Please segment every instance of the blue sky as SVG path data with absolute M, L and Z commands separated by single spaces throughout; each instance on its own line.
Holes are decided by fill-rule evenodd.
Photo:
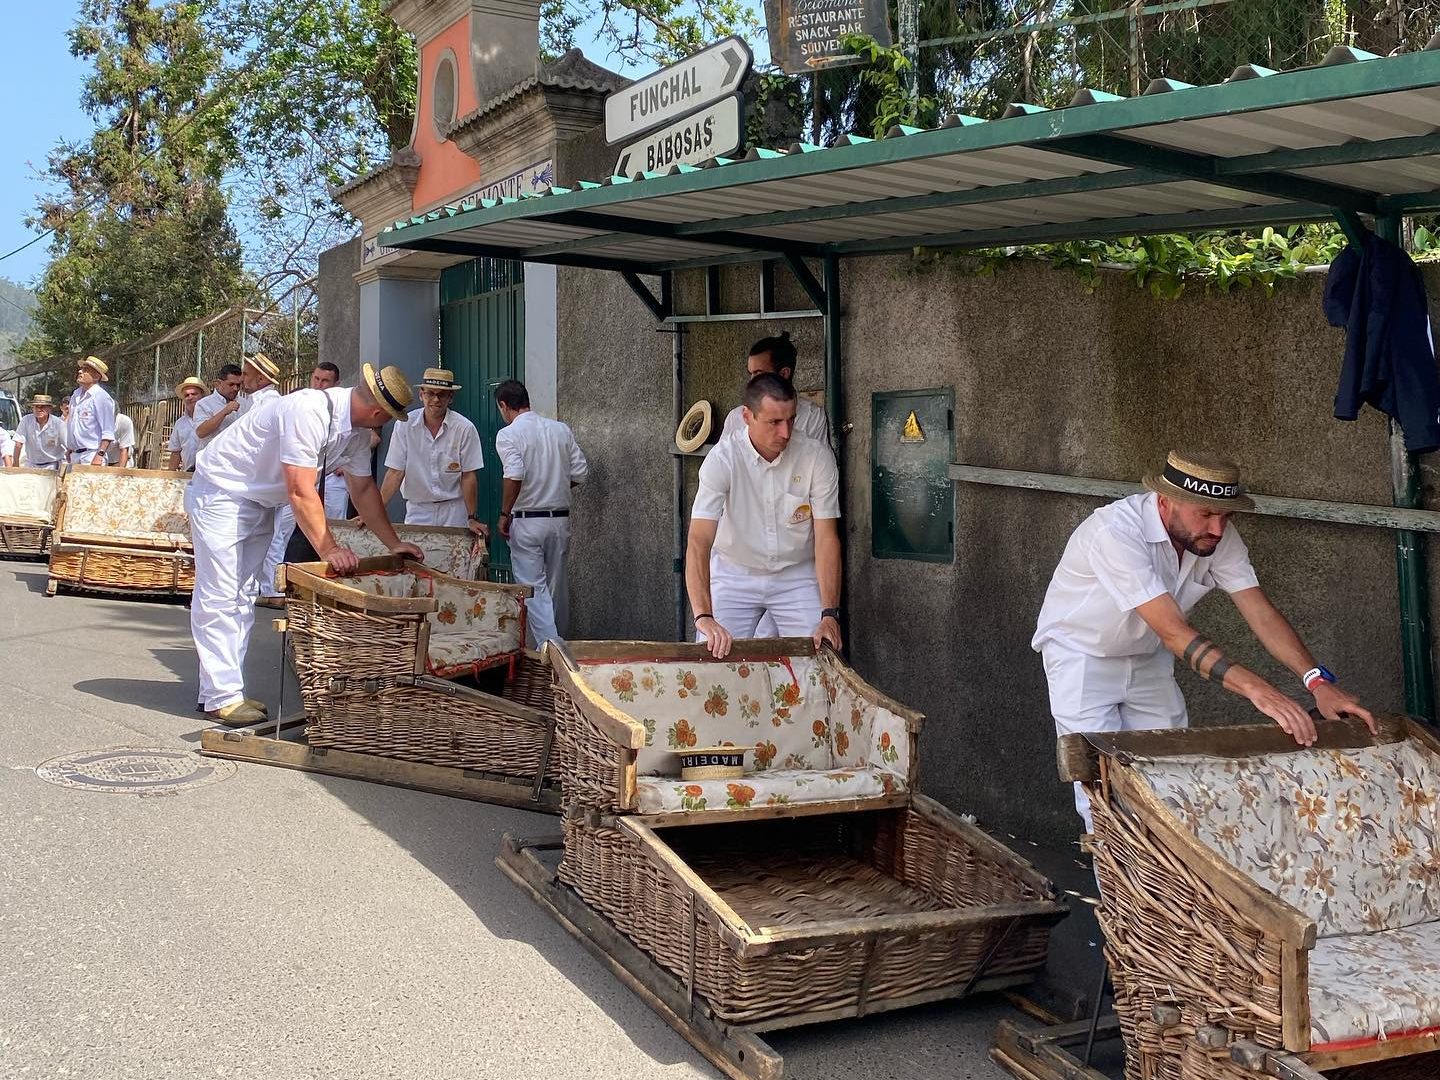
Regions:
M 75 19 L 76 5 L 72 0 L 44 0 L 38 3 L 7 5 L 4 41 L 0 46 L 0 100 L 7 103 L 0 128 L 6 152 L 0 164 L 0 255 L 36 236 L 23 223 L 43 185 L 34 172 L 43 168 L 49 151 L 60 138 L 77 139 L 91 131 L 91 124 L 79 107 L 79 94 L 86 67 L 69 55 L 66 33 Z M 0 275 L 27 285 L 37 278 L 47 260 L 48 246 L 44 240 L 0 263 Z
M 76 0 L 43 0 L 26 4 L 7 4 L 5 42 L 0 45 L 0 101 L 7 102 L 0 140 L 7 150 L 0 168 L 0 256 L 36 236 L 24 223 L 44 185 L 35 173 L 45 166 L 46 156 L 60 139 L 78 140 L 92 131 L 92 124 L 79 107 L 79 94 L 88 66 L 70 56 L 66 34 L 76 18 Z M 0 262 L 0 275 L 29 286 L 37 280 L 48 258 L 48 242 L 43 240 Z M 583 27 L 576 37 L 588 56 L 612 68 L 623 67 L 593 44 L 594 27 Z

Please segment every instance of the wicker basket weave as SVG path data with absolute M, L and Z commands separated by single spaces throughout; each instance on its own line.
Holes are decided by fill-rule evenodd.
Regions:
M 189 551 L 166 552 L 94 545 L 73 546 L 62 541 L 51 547 L 49 571 L 52 582 L 77 590 L 122 593 L 138 593 L 162 595 L 182 595 L 194 592 L 194 557 Z
M 36 558 L 45 556 L 49 550 L 52 526 L 16 520 L 0 520 L 0 555 L 11 557 Z

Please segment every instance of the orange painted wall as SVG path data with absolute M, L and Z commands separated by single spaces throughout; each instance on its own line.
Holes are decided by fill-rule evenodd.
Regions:
M 482 166 L 448 141 L 442 142 L 437 135 L 432 120 L 432 103 L 435 68 L 447 48 L 454 53 L 458 77 L 456 119 L 463 117 L 478 108 L 470 57 L 470 19 L 467 15 L 442 32 L 421 49 L 417 126 L 413 147 L 422 159 L 418 179 L 412 198 L 412 209 L 419 210 L 464 194 L 479 185 Z

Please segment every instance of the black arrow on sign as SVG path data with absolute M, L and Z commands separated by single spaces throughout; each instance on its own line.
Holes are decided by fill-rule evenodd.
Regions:
M 622 176 L 629 176 L 627 168 L 631 155 L 627 152 L 620 160 L 616 167 L 616 174 Z
M 744 64 L 744 59 L 738 51 L 732 46 L 727 48 L 721 53 L 727 63 L 727 71 L 721 86 L 728 87 L 735 80 L 737 73 Z

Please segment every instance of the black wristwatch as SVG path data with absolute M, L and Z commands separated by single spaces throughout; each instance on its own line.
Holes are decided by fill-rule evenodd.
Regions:
M 820 614 L 822 619 L 829 617 L 840 622 L 841 610 L 837 607 L 823 608 Z
M 483 523 L 483 519 L 479 515 L 475 513 L 469 514 L 469 519 L 478 523 Z

